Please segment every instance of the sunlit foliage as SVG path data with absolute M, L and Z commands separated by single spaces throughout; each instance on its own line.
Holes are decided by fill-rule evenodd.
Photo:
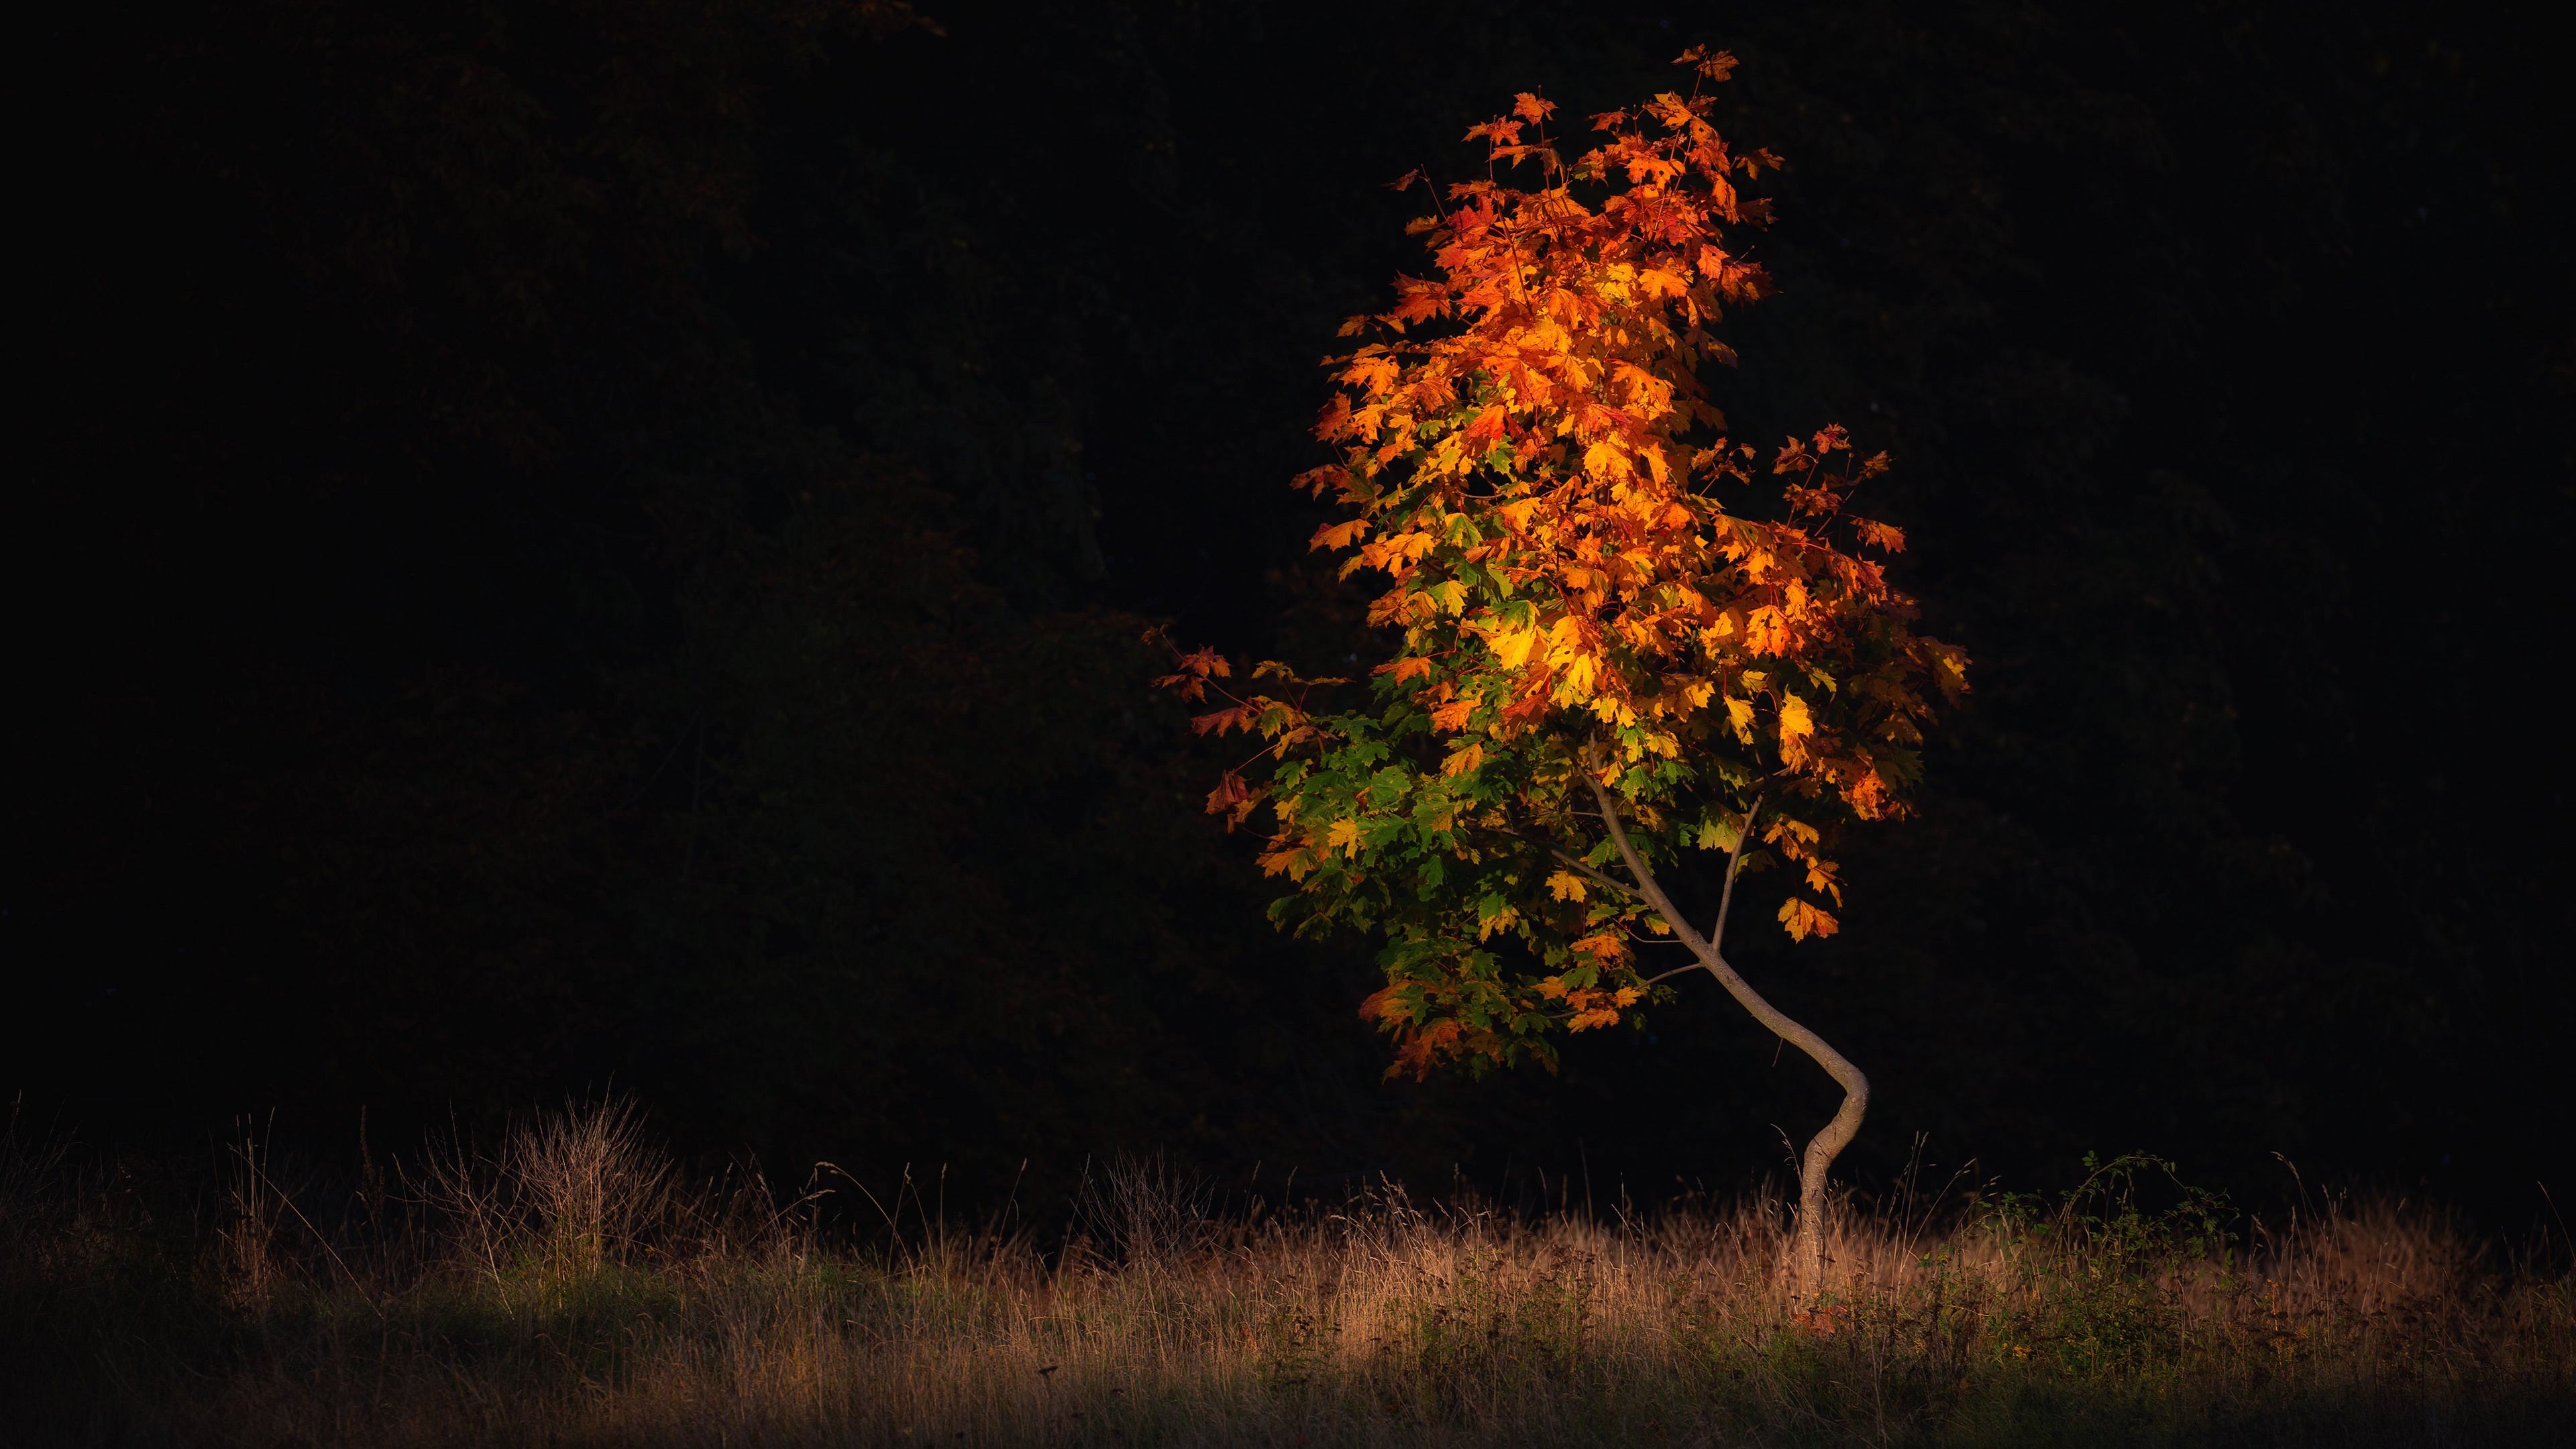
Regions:
M 1632 944 L 1674 926 L 1642 896 L 1599 812 L 1608 799 L 1649 866 L 1716 849 L 1746 870 L 1785 864 L 1801 876 L 1778 918 L 1794 938 L 1833 933 L 1843 891 L 1829 845 L 1837 824 L 1902 813 L 1932 698 L 1964 691 L 1965 654 L 1913 629 L 1914 602 L 1888 582 L 1881 559 L 1904 547 L 1900 530 L 1851 511 L 1887 457 L 1858 458 L 1838 425 L 1780 445 L 1757 481 L 1755 448 L 1732 440 L 1698 373 L 1735 356 L 1711 331 L 1725 308 L 1763 295 L 1765 274 L 1730 247 L 1727 229 L 1765 224 L 1768 207 L 1737 190 L 1779 158 L 1730 151 L 1697 88 L 1593 118 L 1598 142 L 1569 164 L 1549 130 L 1554 104 L 1531 94 L 1467 136 L 1488 144 L 1490 176 L 1454 183 L 1413 226 L 1433 255 L 1427 277 L 1399 277 L 1394 307 L 1344 324 L 1355 350 L 1327 359 L 1338 387 L 1314 431 L 1340 455 L 1297 481 L 1352 510 L 1312 541 L 1388 578 L 1368 617 L 1399 645 L 1373 672 L 1367 705 L 1334 707 L 1328 681 L 1264 661 L 1238 693 L 1232 664 L 1210 649 L 1183 655 L 1164 685 L 1221 706 L 1196 719 L 1201 732 L 1257 732 L 1267 773 L 1227 772 L 1207 806 L 1239 823 L 1266 806 L 1277 823 L 1260 864 L 1298 886 L 1272 913 L 1303 931 L 1343 924 L 1384 935 L 1387 984 L 1362 1009 L 1399 1039 L 1397 1071 L 1555 1060 L 1548 1033 L 1617 1025 L 1660 990 L 1640 970 Z M 1703 83 L 1725 78 L 1733 58 L 1695 49 L 1681 58 Z

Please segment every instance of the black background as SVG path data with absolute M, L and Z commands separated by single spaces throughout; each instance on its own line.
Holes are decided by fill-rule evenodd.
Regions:
M 1898 576 L 1976 663 L 1915 818 L 1850 842 L 1845 934 L 1793 948 L 1750 901 L 1740 963 L 1873 1074 L 1877 1102 L 1847 1172 L 1881 1185 L 1913 1148 L 2031 1185 L 2063 1181 L 2082 1151 L 2149 1148 L 2256 1203 L 2306 1174 L 2456 1202 L 2493 1227 L 2526 1224 L 2573 1164 L 2563 545 L 2575 468 L 2567 93 L 2535 8 L 2270 5 L 928 4 L 941 33 L 822 3 L 223 3 L 100 6 L 46 20 L 22 142 L 20 448 L 7 529 L 12 618 L 2 1087 L 92 1139 L 178 1152 L 247 1112 L 329 1155 L 367 1109 L 379 1144 L 607 1087 L 636 1094 L 686 1153 L 947 1175 L 950 1207 L 1059 1199 L 1090 1155 L 1156 1151 L 1194 1172 L 1472 1181 L 1491 1192 L 1729 1189 L 1776 1168 L 1831 1107 L 1830 1086 L 1712 992 L 1570 1050 L 1562 1076 L 1385 1083 L 1386 1048 L 1354 1016 L 1373 948 L 1276 937 L 1247 848 L 1196 811 L 1218 762 L 1147 687 L 1143 625 L 1318 669 L 1371 647 L 1349 587 L 1302 553 L 1320 512 L 1294 494 L 1334 325 L 1419 262 L 1385 178 L 1477 166 L 1460 133 L 1535 88 L 1580 117 L 1682 82 L 1671 56 L 1704 41 L 1743 58 L 1717 115 L 1735 143 L 1781 152 L 1777 226 L 1747 242 L 1784 291 L 1727 321 L 1744 366 L 1713 381 L 1740 437 L 1767 442 L 1838 419 L 1899 464 L 1874 506 L 1914 540 Z

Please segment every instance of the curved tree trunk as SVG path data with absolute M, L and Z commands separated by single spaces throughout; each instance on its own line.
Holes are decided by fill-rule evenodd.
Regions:
M 1732 968 L 1719 949 L 1731 904 L 1737 869 L 1760 807 L 1759 796 L 1730 855 L 1720 911 L 1711 934 L 1704 938 L 1674 906 L 1621 826 L 1613 798 L 1590 767 L 1585 772 L 1610 835 L 1637 885 L 1638 892 L 1726 990 L 1762 1024 L 1809 1055 L 1843 1087 L 1846 1096 L 1832 1120 L 1808 1142 L 1801 1165 L 1800 1197 L 1791 1256 L 1798 1299 L 1811 1299 L 1825 1287 L 1824 1224 L 1829 1167 L 1857 1133 L 1865 1113 L 1870 1091 L 1867 1076 L 1813 1031 L 1773 1007 Z M 1586 766 L 1592 765 L 1592 751 L 1586 750 Z

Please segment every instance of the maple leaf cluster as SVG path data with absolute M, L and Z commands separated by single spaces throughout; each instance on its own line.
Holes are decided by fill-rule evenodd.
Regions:
M 1901 531 L 1851 512 L 1853 492 L 1888 466 L 1884 454 L 1860 460 L 1834 425 L 1772 452 L 1778 518 L 1729 510 L 1723 495 L 1754 482 L 1755 449 L 1731 442 L 1698 377 L 1702 364 L 1736 361 L 1710 330 L 1724 309 L 1770 290 L 1761 268 L 1729 250 L 1725 228 L 1765 224 L 1769 209 L 1736 188 L 1779 159 L 1730 152 L 1696 91 L 1593 117 L 1598 143 L 1568 165 L 1545 130 L 1555 107 L 1533 94 L 1467 136 L 1488 143 L 1489 178 L 1454 183 L 1412 227 L 1433 254 L 1429 276 L 1398 278 L 1394 307 L 1344 324 L 1355 350 L 1325 359 L 1339 385 L 1314 430 L 1339 456 L 1295 481 L 1353 510 L 1311 540 L 1390 580 L 1368 619 L 1402 636 L 1397 656 L 1376 668 L 1370 707 L 1323 714 L 1310 704 L 1321 686 L 1274 662 L 1256 667 L 1280 692 L 1234 694 L 1228 662 L 1202 649 L 1160 682 L 1199 702 L 1215 687 L 1225 704 L 1195 720 L 1201 733 L 1253 732 L 1265 747 L 1212 792 L 1208 808 L 1240 824 L 1266 803 L 1278 821 L 1260 864 L 1299 886 L 1272 914 L 1305 930 L 1343 923 L 1384 934 L 1388 984 L 1362 1007 L 1399 1038 L 1398 1072 L 1461 1056 L 1477 1066 L 1553 1056 L 1548 1031 L 1613 1026 L 1656 993 L 1633 947 L 1671 930 L 1618 869 L 1597 801 L 1615 799 L 1624 829 L 1651 863 L 1716 848 L 1749 870 L 1784 864 L 1804 877 L 1778 917 L 1794 938 L 1833 933 L 1842 889 L 1826 846 L 1835 823 L 1895 815 L 1917 774 L 1928 688 L 1951 697 L 1966 689 L 1962 651 L 1911 630 L 1917 610 L 1872 557 L 1902 550 Z M 1722 80 L 1733 58 L 1694 50 L 1681 61 Z

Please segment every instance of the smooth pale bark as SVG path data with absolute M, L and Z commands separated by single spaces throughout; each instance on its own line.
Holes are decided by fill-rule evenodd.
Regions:
M 1869 1097 L 1867 1076 L 1814 1032 L 1773 1007 L 1730 966 L 1719 949 L 1731 904 L 1736 874 L 1760 807 L 1758 796 L 1731 855 L 1719 914 L 1710 936 L 1704 938 L 1672 903 L 1622 827 L 1613 797 L 1599 781 L 1593 750 L 1586 747 L 1586 774 L 1610 836 L 1636 883 L 1636 889 L 1710 974 L 1764 1026 L 1802 1049 L 1843 1087 L 1846 1095 L 1834 1118 L 1809 1142 L 1802 1161 L 1800 1198 L 1792 1255 L 1799 1298 L 1811 1298 L 1824 1288 L 1824 1219 L 1828 1168 L 1860 1128 Z

